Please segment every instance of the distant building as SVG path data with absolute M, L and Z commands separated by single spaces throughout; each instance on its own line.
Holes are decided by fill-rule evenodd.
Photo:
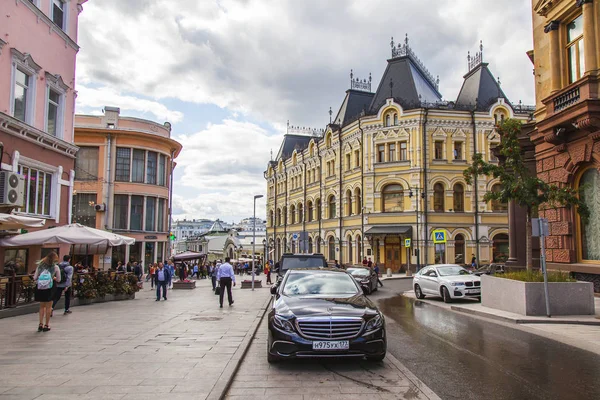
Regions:
M 470 57 L 461 89 L 454 101 L 444 101 L 438 90 L 438 81 L 417 57 L 406 38 L 401 44 L 391 43 L 391 54 L 377 89 L 371 92 L 371 78 L 359 79 L 350 74 L 350 86 L 340 107 L 324 131 L 301 132 L 291 128 L 285 136 L 276 159 L 268 163 L 265 175 L 267 186 L 267 247 L 274 250 L 273 260 L 287 252 L 319 252 L 344 264 L 360 263 L 365 256 L 395 271 L 406 270 L 408 264 L 469 263 L 473 253 L 480 263 L 505 260 L 508 256 L 508 227 L 507 204 L 483 201 L 484 193 L 500 189 L 498 180 L 480 175 L 476 183 L 467 185 L 463 173 L 478 152 L 486 161 L 498 162 L 491 150 L 500 142 L 495 124 L 506 118 L 530 119 L 534 108 L 510 102 L 483 58 L 483 46 Z M 433 233 L 437 230 L 445 231 L 445 243 L 434 243 Z
M 218 219 L 217 220 L 203 219 L 184 219 L 173 222 L 171 231 L 176 237 L 173 244 L 175 254 L 190 250 L 191 251 L 202 251 L 197 248 L 197 240 L 205 234 L 209 232 L 227 232 L 232 226 Z
M 175 160 L 182 148 L 181 144 L 171 138 L 171 127 L 169 123 L 161 124 L 142 119 L 120 116 L 120 109 L 115 107 L 105 107 L 103 116 L 77 115 L 75 119 L 75 143 L 80 147 L 75 166 L 75 183 L 76 193 L 73 199 L 73 221 L 100 229 L 105 229 L 137 239 L 135 245 L 113 247 L 107 256 L 95 260 L 94 265 L 104 268 L 116 265 L 118 261 L 127 262 L 131 260 L 142 261 L 144 266 L 169 258 L 169 212 L 171 192 L 171 178 Z M 105 249 L 93 249 L 96 254 L 105 254 Z M 90 251 L 82 248 L 81 252 Z
M 0 2 L 0 129 L 2 182 L 8 181 L 11 176 L 21 183 L 17 196 L 9 199 L 6 195 L 0 202 L 0 212 L 9 212 L 16 209 L 19 214 L 46 219 L 44 229 L 71 223 L 71 202 L 73 191 L 74 167 L 77 148 L 73 139 L 73 119 L 76 93 L 75 82 L 76 56 L 80 48 L 77 43 L 78 19 L 86 0 L 5 0 Z M 59 252 L 61 256 L 69 251 L 69 245 L 56 246 L 34 246 L 16 249 L 0 249 L 0 265 L 10 261 L 17 261 L 18 275 L 35 269 L 35 262 L 52 250 Z
M 235 228 L 238 232 L 243 233 L 251 232 L 255 230 L 257 233 L 260 232 L 266 232 L 266 221 L 262 219 L 258 218 L 254 218 L 250 217 L 250 218 L 243 219 L 240 223 L 232 225 L 234 230 Z

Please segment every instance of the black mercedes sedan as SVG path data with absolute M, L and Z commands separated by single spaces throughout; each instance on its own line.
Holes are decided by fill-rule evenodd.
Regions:
M 268 318 L 268 339 L 267 358 L 270 363 L 289 358 L 316 357 L 365 357 L 370 360 L 379 361 L 384 359 L 387 347 L 384 317 L 373 303 L 364 295 L 363 290 L 352 276 L 343 270 L 326 268 L 313 269 L 294 269 L 287 272 L 280 284 L 272 287 L 271 292 L 275 297 Z

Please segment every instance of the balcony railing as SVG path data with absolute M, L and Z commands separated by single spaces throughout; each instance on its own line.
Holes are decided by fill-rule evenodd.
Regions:
M 558 96 L 553 99 L 554 111 L 558 112 L 575 104 L 580 101 L 580 88 L 577 86 Z

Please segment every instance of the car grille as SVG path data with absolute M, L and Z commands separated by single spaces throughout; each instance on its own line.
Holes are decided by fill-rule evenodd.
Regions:
M 474 281 L 476 282 L 465 282 L 465 286 L 468 287 L 474 287 L 472 286 L 478 287 L 480 286 L 480 282 L 478 281 Z
M 474 282 L 474 285 L 477 287 L 481 286 L 480 285 L 480 283 L 481 282 L 478 281 Z
M 297 324 L 298 330 L 301 335 L 307 338 L 325 340 L 336 340 L 349 339 L 358 336 L 362 329 L 363 323 L 363 318 L 345 318 L 341 319 L 329 317 L 325 317 L 323 318 L 316 318 L 298 319 Z

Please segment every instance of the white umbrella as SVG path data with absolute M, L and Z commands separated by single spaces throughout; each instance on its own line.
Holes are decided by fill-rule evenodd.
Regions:
M 0 240 L 0 246 L 12 247 L 23 246 L 53 244 L 75 244 L 98 246 L 102 245 L 109 246 L 130 245 L 135 243 L 135 239 L 110 232 L 87 227 L 80 224 L 71 224 L 14 236 L 6 239 Z
M 11 214 L 0 213 L 0 230 L 4 230 L 17 229 L 25 227 L 43 227 L 45 224 L 45 219 L 29 217 Z

